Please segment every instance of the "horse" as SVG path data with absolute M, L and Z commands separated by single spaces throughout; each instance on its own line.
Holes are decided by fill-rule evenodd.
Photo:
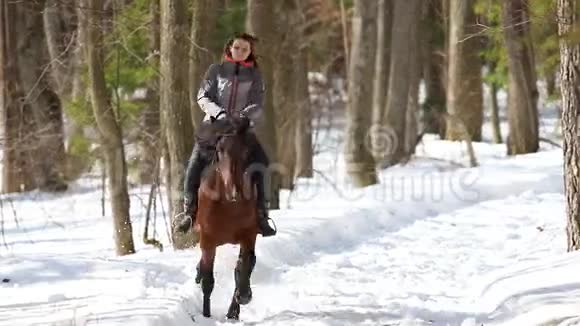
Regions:
M 247 121 L 229 120 L 230 127 L 227 132 L 222 131 L 218 134 L 212 161 L 200 185 L 198 199 L 198 209 L 195 221 L 195 227 L 199 234 L 199 246 L 201 250 L 201 258 L 197 266 L 196 284 L 201 284 L 203 295 L 203 316 L 211 317 L 210 297 L 214 287 L 213 267 L 217 248 L 225 244 L 240 244 L 240 250 L 234 273 L 235 288 L 227 314 L 228 319 L 239 320 L 240 306 L 248 304 L 252 299 L 252 292 L 250 282 L 251 275 L 256 263 L 255 246 L 258 231 L 256 197 L 250 174 L 251 170 L 246 169 L 252 142 L 256 137 L 248 132 L 249 125 Z

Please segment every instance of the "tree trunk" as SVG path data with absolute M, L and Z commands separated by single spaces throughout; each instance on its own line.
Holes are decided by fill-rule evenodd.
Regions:
M 421 79 L 422 56 L 421 53 L 421 34 L 418 33 L 424 6 L 428 3 L 424 2 L 421 2 L 418 14 L 414 18 L 413 22 L 417 27 L 417 35 L 413 38 L 409 39 L 410 47 L 409 55 L 412 59 L 409 71 L 409 87 L 408 100 L 406 114 L 405 141 L 405 146 L 404 151 L 406 155 L 406 160 L 410 159 L 411 155 L 415 153 L 415 148 L 417 143 L 418 131 L 419 97 L 419 86 Z
M 82 80 L 84 71 L 82 67 L 83 55 L 81 48 L 82 41 L 80 37 L 80 30 L 78 16 L 79 7 L 74 0 L 46 0 L 43 16 L 44 30 L 50 61 L 51 87 L 59 97 L 62 107 L 62 111 L 67 112 L 67 105 L 84 101 L 89 102 L 86 98 L 86 86 Z M 71 145 L 85 138 L 83 128 L 73 119 L 68 119 L 65 126 L 63 121 L 63 129 L 68 131 L 64 137 L 65 152 L 63 176 L 66 180 L 73 180 L 79 177 L 83 172 L 87 171 L 91 162 L 83 153 L 76 153 Z
M 70 96 L 72 89 L 73 76 L 71 73 L 73 68 L 75 49 L 78 42 L 77 22 L 75 13 L 73 0 L 44 0 L 45 4 L 43 13 L 44 31 L 48 52 L 50 57 L 51 71 L 52 78 L 54 82 L 53 88 L 62 98 Z
M 503 142 L 501 134 L 501 129 L 499 113 L 499 108 L 497 96 L 498 88 L 495 82 L 491 82 L 490 87 L 491 111 L 491 120 L 493 136 L 493 143 L 499 144 Z M 490 73 L 493 73 L 495 70 L 495 65 L 493 62 L 490 66 Z
M 445 137 L 445 119 L 442 118 L 442 114 L 446 112 L 445 70 L 446 66 L 445 57 L 445 13 L 442 0 L 429 1 L 425 21 L 421 29 L 422 35 L 426 35 L 426 40 L 421 45 L 421 50 L 423 57 L 423 77 L 425 84 L 425 99 L 422 110 L 422 121 L 424 125 L 424 130 L 426 133 L 439 134 L 442 139 Z
M 546 73 L 546 94 L 548 98 L 548 99 L 553 100 L 556 94 L 556 72 L 552 71 L 550 71 Z
M 65 161 L 63 118 L 60 98 L 52 89 L 49 82 L 50 74 L 45 73 L 46 67 L 49 63 L 43 24 L 42 13 L 45 7 L 44 1 L 30 1 L 22 4 L 18 22 L 21 31 L 18 35 L 18 67 L 20 79 L 26 94 L 23 102 L 32 109 L 34 117 L 36 145 L 34 149 L 36 159 L 32 161 L 36 185 L 42 190 L 49 191 L 63 191 L 67 189 L 67 185 L 63 181 Z
M 503 13 L 504 34 L 508 57 L 508 113 L 509 137 L 507 142 L 508 154 L 513 155 L 536 152 L 539 148 L 539 130 L 537 100 L 538 94 L 536 80 L 534 57 L 530 34 L 529 14 L 527 8 L 528 4 L 527 0 L 510 0 L 504 2 Z
M 472 141 L 480 141 L 483 118 L 483 93 L 481 71 L 481 61 L 479 57 L 480 41 L 477 35 L 476 20 L 474 12 L 474 0 L 450 0 L 449 7 L 450 20 L 449 31 L 447 102 L 448 113 L 462 121 Z M 446 139 L 451 140 L 463 140 L 462 127 L 456 124 L 446 125 Z
M 160 96 L 162 117 L 162 124 L 166 137 L 170 161 L 169 167 L 171 183 L 168 187 L 169 206 L 172 218 L 183 210 L 183 188 L 185 173 L 185 165 L 192 151 L 194 134 L 188 92 L 188 47 L 183 45 L 189 44 L 188 36 L 187 9 L 185 0 L 161 0 L 161 62 L 160 66 L 161 80 Z M 173 231 L 173 244 L 175 249 L 182 249 L 193 246 L 197 241 L 197 237 L 191 232 L 183 234 Z
M 580 45 L 573 38 L 573 34 L 579 21 L 578 4 L 576 0 L 558 0 L 558 19 L 560 42 L 560 72 L 562 103 L 562 123 L 565 191 L 566 195 L 567 235 L 568 251 L 580 250 L 580 197 L 578 192 L 580 188 L 580 173 L 578 169 L 580 162 L 580 136 L 579 132 L 580 106 L 580 95 L 578 88 L 580 81 Z
M 313 143 L 312 138 L 313 134 L 312 125 L 312 111 L 309 92 L 308 71 L 308 52 L 310 45 L 307 39 L 308 35 L 305 27 L 309 21 L 309 14 L 307 1 L 301 0 L 297 0 L 298 12 L 297 23 L 300 25 L 296 27 L 301 31 L 298 38 L 298 47 L 295 60 L 295 70 L 296 78 L 294 87 L 297 110 L 297 123 L 295 131 L 295 139 L 296 165 L 294 173 L 295 178 L 301 177 L 308 178 L 313 177 Z
M 84 0 L 84 14 L 87 19 L 85 37 L 86 35 L 86 59 L 88 66 L 88 73 L 90 88 L 90 93 L 93 111 L 100 135 L 105 160 L 108 190 L 110 197 L 114 222 L 114 233 L 117 255 L 124 255 L 135 253 L 132 231 L 132 227 L 129 213 L 130 207 L 127 185 L 127 171 L 121 130 L 110 101 L 110 97 L 107 90 L 104 71 L 103 40 L 103 35 L 100 29 L 102 25 L 100 15 L 103 9 L 103 0 Z
M 197 128 L 203 119 L 204 114 L 197 104 L 197 96 L 200 83 L 210 65 L 215 59 L 215 53 L 213 53 L 210 44 L 214 37 L 218 17 L 219 1 L 213 0 L 194 0 L 193 15 L 191 34 L 190 61 L 190 70 L 189 74 L 190 78 L 190 98 L 193 122 L 194 126 Z
M 86 20 L 79 18 L 83 16 L 83 8 L 79 6 L 72 6 L 76 13 L 77 26 L 70 33 L 75 35 L 75 39 L 71 49 L 70 76 L 70 94 L 60 94 L 61 99 L 65 100 L 64 107 L 65 115 L 67 112 L 67 105 L 73 103 L 87 108 L 90 104 L 90 100 L 87 95 L 88 89 L 84 76 L 87 70 L 85 60 L 86 34 Z M 66 134 L 65 144 L 67 153 L 65 174 L 67 180 L 74 180 L 90 169 L 93 162 L 84 151 L 77 152 L 73 145 L 80 140 L 86 139 L 83 124 L 78 122 L 73 119 L 67 119 L 65 125 Z
M 295 87 L 296 87 L 296 66 L 297 55 L 296 46 L 299 42 L 298 31 L 298 10 L 294 4 L 294 0 L 277 1 L 277 29 L 282 36 L 276 39 L 277 43 L 274 45 L 277 50 L 275 57 L 274 69 L 273 102 L 276 112 L 276 130 L 280 131 L 280 135 L 293 135 L 297 129 L 298 117 L 297 103 Z M 296 163 L 296 137 L 277 137 L 277 144 L 278 162 L 280 163 L 281 183 L 281 189 L 293 189 L 294 185 L 294 174 Z
M 59 13 L 59 5 L 57 0 L 47 0 L 43 14 L 43 20 L 47 46 L 51 61 L 51 72 L 59 93 L 59 94 L 63 94 L 65 79 L 67 75 L 65 63 L 61 55 L 64 49 L 60 43 L 64 39 L 62 36 L 63 32 L 61 28 L 62 24 Z
M 19 19 L 17 15 L 23 3 L 4 0 L 0 2 L 0 110 L 2 110 L 0 119 L 3 143 L 2 164 L 2 192 L 7 193 L 27 191 L 34 188 L 33 172 L 30 163 L 32 157 L 30 152 L 33 145 L 34 128 L 32 114 L 30 106 L 22 101 L 25 94 L 19 79 L 18 62 L 17 36 L 23 33 L 19 28 Z
M 149 184 L 155 182 L 155 171 L 159 164 L 161 159 L 161 152 L 160 143 L 161 133 L 160 129 L 159 90 L 159 76 L 155 75 L 149 83 L 146 93 L 146 100 L 147 104 L 140 117 L 140 121 L 141 129 L 139 137 L 139 168 L 138 181 L 142 184 Z M 158 55 L 160 48 L 160 15 L 159 0 L 151 0 L 149 10 L 151 15 L 150 34 L 149 44 L 150 48 L 150 61 L 147 63 L 158 69 L 159 65 L 159 59 Z
M 264 116 L 263 121 L 257 128 L 257 132 L 259 140 L 263 144 L 271 162 L 278 162 L 276 147 L 277 141 L 275 110 L 273 106 L 273 97 L 272 90 L 274 82 L 273 77 L 274 58 L 276 40 L 279 36 L 276 32 L 274 20 L 274 2 L 270 0 L 248 0 L 247 29 L 252 33 L 259 36 L 261 40 L 257 49 L 257 54 L 260 61 L 260 68 L 263 77 L 266 90 L 264 101 Z M 280 177 L 276 171 L 282 169 L 277 165 L 272 163 L 269 168 L 267 181 L 268 181 L 270 208 L 275 209 L 279 208 Z
M 356 0 L 354 4 L 354 11 L 352 21 L 352 43 L 348 77 L 347 129 L 346 138 L 345 157 L 347 173 L 351 177 L 354 187 L 363 187 L 376 184 L 378 180 L 375 169 L 375 163 L 367 140 L 368 132 L 371 123 L 370 118 L 372 111 L 373 85 L 367 76 L 373 76 L 376 52 L 377 8 L 376 2 L 367 2 L 363 0 Z
M 392 38 L 391 63 L 389 81 L 389 91 L 386 106 L 386 117 L 382 124 L 383 128 L 381 136 L 385 138 L 381 155 L 382 159 L 380 165 L 384 167 L 396 164 L 408 154 L 405 152 L 406 126 L 409 95 L 413 87 L 412 68 L 416 61 L 410 53 L 419 49 L 415 46 L 418 35 L 418 25 L 422 0 L 396 0 L 395 5 Z
M 372 108 L 372 123 L 371 130 L 374 130 L 382 125 L 383 118 L 385 114 L 386 101 L 387 97 L 390 67 L 391 41 L 391 35 L 393 19 L 393 5 L 391 0 L 379 0 L 377 11 L 378 15 L 377 20 L 377 45 L 375 61 Z M 377 157 L 375 153 L 380 152 L 380 135 L 376 133 L 371 133 L 371 146 L 374 159 L 381 161 L 382 157 Z
M 296 161 L 295 176 L 309 178 L 313 177 L 313 146 L 312 137 L 313 133 L 312 126 L 312 115 L 308 85 L 308 62 L 306 49 L 299 49 L 295 65 L 296 83 L 294 88 L 296 93 L 295 97 L 297 101 L 297 123 L 295 136 L 296 138 L 295 143 Z
M 499 108 L 497 96 L 498 89 L 496 85 L 492 84 L 490 88 L 492 109 L 491 116 L 491 120 L 493 131 L 493 143 L 499 144 L 503 142 L 501 134 L 501 127 L 499 113 Z

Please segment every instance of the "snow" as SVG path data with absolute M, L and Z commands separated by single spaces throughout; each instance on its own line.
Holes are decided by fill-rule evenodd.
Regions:
M 315 160 L 316 176 L 312 179 L 300 179 L 295 191 L 282 193 L 282 209 L 271 212 L 279 230 L 278 236 L 257 240 L 257 264 L 252 278 L 253 302 L 241 308 L 241 325 L 580 325 L 580 282 L 577 277 L 580 266 L 580 253 L 566 253 L 565 214 L 561 150 L 543 142 L 540 153 L 507 158 L 504 145 L 474 143 L 480 167 L 468 168 L 465 145 L 426 136 L 417 151 L 417 157 L 408 164 L 380 171 L 381 184 L 359 189 L 353 188 L 345 175 L 339 132 L 331 130 L 320 135 L 324 141 Z M 226 325 L 225 316 L 233 290 L 233 269 L 237 255 L 237 246 L 224 246 L 219 249 L 215 268 L 216 286 L 212 296 L 212 318 L 201 317 L 201 291 L 193 280 L 200 249 L 173 251 L 170 246 L 162 206 L 157 204 L 156 236 L 165 246 L 164 253 L 141 243 L 148 187 L 132 187 L 131 192 L 131 212 L 137 254 L 123 257 L 115 257 L 108 203 L 105 217 L 101 216 L 101 185 L 98 176 L 85 176 L 66 193 L 57 195 L 38 192 L 4 195 L 2 201 L 0 252 L 0 325 Z M 553 115 L 543 120 L 542 134 L 550 133 L 556 120 Z

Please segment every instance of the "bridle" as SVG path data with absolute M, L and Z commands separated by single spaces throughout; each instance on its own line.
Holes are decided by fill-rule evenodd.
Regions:
M 239 136 L 241 136 L 237 133 L 228 132 L 230 133 L 223 133 L 218 136 L 215 143 L 216 144 L 215 149 L 212 154 L 211 163 L 214 167 L 215 172 L 219 175 L 221 180 L 224 180 L 223 174 L 218 163 L 219 161 L 219 154 L 218 156 L 219 151 L 218 149 L 220 141 L 225 138 Z M 243 183 L 240 185 L 235 185 L 233 189 L 234 190 L 233 195 L 230 199 L 226 199 L 230 202 L 237 202 L 238 198 L 237 196 L 239 191 L 243 191 L 242 189 L 238 189 L 238 186 L 243 188 Z M 242 174 L 242 179 L 246 174 L 245 170 Z M 239 163 L 244 164 L 241 162 L 237 162 Z

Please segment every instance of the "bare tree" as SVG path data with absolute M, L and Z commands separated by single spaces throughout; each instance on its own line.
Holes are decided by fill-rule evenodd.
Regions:
M 295 89 L 297 102 L 297 125 L 295 129 L 295 147 L 296 156 L 295 177 L 307 177 L 309 178 L 313 176 L 313 144 L 312 137 L 313 133 L 312 122 L 312 114 L 309 95 L 307 73 L 308 61 L 306 51 L 301 50 L 296 61 L 295 67 L 296 79 Z
M 479 57 L 480 42 L 475 25 L 474 0 L 449 0 L 449 34 L 447 88 L 447 105 L 448 113 L 459 119 L 465 127 L 472 141 L 481 141 L 481 132 L 483 120 L 483 91 L 481 73 L 481 61 Z M 451 140 L 462 140 L 463 127 L 456 124 L 446 125 L 446 139 Z
M 161 137 L 160 114 L 159 106 L 160 102 L 159 97 L 159 76 L 155 75 L 148 83 L 146 94 L 146 106 L 142 112 L 139 121 L 141 128 L 139 135 L 139 156 L 138 161 L 139 170 L 138 179 L 141 184 L 147 184 L 155 182 L 155 172 L 159 166 L 161 153 Z M 160 5 L 159 0 L 151 0 L 149 10 L 151 17 L 151 22 L 149 28 L 149 51 L 150 51 L 148 63 L 156 68 L 160 67 L 159 66 L 160 36 Z
M 165 134 L 169 159 L 169 175 L 168 194 L 172 218 L 183 210 L 183 187 L 185 175 L 185 165 L 193 147 L 193 127 L 190 108 L 188 78 L 187 74 L 188 52 L 188 36 L 187 9 L 185 0 L 161 0 L 161 63 L 160 67 L 161 77 L 160 95 L 162 118 L 162 126 Z M 175 249 L 183 249 L 194 245 L 197 240 L 192 231 L 185 234 L 178 232 L 173 232 L 173 244 Z
M 296 27 L 299 31 L 298 49 L 296 50 L 294 68 L 295 77 L 294 94 L 296 102 L 297 122 L 295 133 L 295 139 L 296 165 L 294 173 L 295 177 L 305 177 L 309 178 L 313 176 L 313 147 L 312 110 L 310 100 L 308 76 L 308 52 L 310 45 L 307 39 L 307 31 L 306 27 L 309 20 L 307 1 L 303 0 L 295 0 L 297 4 L 297 25 Z
M 198 107 L 197 100 L 197 94 L 201 80 L 209 66 L 215 58 L 215 54 L 212 50 L 210 44 L 217 23 L 218 15 L 218 10 L 221 4 L 215 0 L 195 0 L 193 3 L 193 15 L 191 31 L 190 64 L 190 98 L 193 122 L 194 126 L 198 127 L 204 116 L 203 111 Z
M 312 124 L 312 109 L 310 103 L 307 72 L 308 66 L 308 62 L 306 50 L 301 49 L 297 55 L 295 66 L 296 81 L 295 88 L 297 104 L 297 125 L 295 131 L 295 146 L 296 158 L 295 177 L 307 177 L 309 178 L 313 176 L 313 144 L 312 137 L 313 133 Z
M 382 125 L 385 114 L 390 70 L 391 41 L 393 17 L 393 2 L 388 0 L 379 0 L 377 11 L 377 44 L 375 62 L 374 80 L 373 89 L 372 116 L 372 126 L 378 126 Z M 381 136 L 374 133 L 370 136 L 373 137 L 371 145 L 374 153 L 378 151 L 377 146 L 381 140 L 376 138 Z M 375 157 L 376 160 L 381 160 L 383 157 Z
M 73 104 L 88 103 L 89 99 L 85 96 L 87 87 L 84 81 L 85 68 L 83 62 L 82 43 L 78 16 L 79 4 L 77 0 L 46 0 L 43 14 L 44 30 L 50 61 L 50 67 L 48 71 L 51 78 L 50 86 L 60 99 L 62 110 L 66 112 Z M 81 153 L 77 152 L 72 145 L 85 137 L 83 128 L 79 122 L 69 116 L 63 124 L 67 132 L 64 136 L 65 149 L 64 178 L 70 180 L 77 178 L 83 172 L 87 171 L 92 160 Z
M 274 69 L 273 104 L 276 111 L 276 129 L 283 135 L 293 135 L 297 127 L 298 120 L 297 109 L 297 101 L 295 88 L 297 75 L 295 66 L 298 53 L 296 46 L 299 42 L 298 25 L 298 9 L 294 0 L 283 0 L 276 2 L 277 22 L 277 29 L 281 36 L 276 39 L 275 47 L 277 50 L 275 54 Z M 296 163 L 296 138 L 287 136 L 277 138 L 277 149 L 279 162 L 283 170 L 281 174 L 281 187 L 284 189 L 292 189 L 294 185 L 294 174 Z
M 23 31 L 17 29 L 23 25 L 15 23 L 20 19 L 18 15 L 22 2 L 14 2 L 6 0 L 0 0 L 0 108 L 1 112 L 0 127 L 2 131 L 3 148 L 2 159 L 2 192 L 6 193 L 26 191 L 34 189 L 34 183 L 32 169 L 30 162 L 31 155 L 30 150 L 33 143 L 34 129 L 33 118 L 30 105 L 22 101 L 25 94 L 19 78 L 18 63 L 17 38 Z
M 498 86 L 496 82 L 492 81 L 489 86 L 489 90 L 491 106 L 491 120 L 493 139 L 494 143 L 499 144 L 503 142 L 502 140 L 501 131 L 499 111 L 499 107 L 497 95 L 498 91 Z M 492 63 L 488 65 L 491 72 L 495 71 L 496 67 L 496 63 Z
M 372 81 L 368 80 L 368 76 L 373 76 L 376 55 L 377 7 L 376 2 L 369 2 L 362 0 L 357 0 L 354 4 L 354 10 L 352 24 L 352 45 L 351 47 L 348 80 L 347 128 L 346 139 L 345 156 L 347 172 L 352 180 L 354 186 L 361 187 L 376 184 L 378 180 L 375 169 L 375 164 L 367 138 L 371 122 L 373 87 Z
M 560 56 L 561 60 L 560 71 L 562 102 L 562 126 L 564 161 L 564 175 L 566 199 L 567 235 L 568 251 L 580 250 L 580 198 L 579 194 L 580 184 L 580 173 L 578 169 L 580 162 L 580 142 L 578 112 L 580 108 L 580 94 L 577 89 L 580 84 L 580 45 L 575 39 L 571 39 L 576 31 L 576 27 L 580 21 L 580 17 L 578 13 L 578 3 L 574 0 L 558 0 L 558 25 L 560 40 Z
M 58 65 L 65 62 L 59 61 L 64 52 L 56 53 L 66 44 L 66 54 L 71 51 L 67 67 L 61 67 L 63 72 L 66 71 L 66 76 L 59 76 L 56 69 L 51 69 L 62 101 L 65 114 L 70 104 L 86 107 L 90 106 L 90 101 L 88 94 L 88 86 L 85 78 L 87 70 L 85 51 L 86 42 L 85 37 L 86 25 L 86 19 L 81 19 L 83 8 L 77 0 L 47 0 L 47 8 L 57 2 L 58 8 L 45 10 L 45 21 L 57 10 L 58 17 L 49 18 L 58 21 L 53 24 L 66 23 L 68 27 L 63 31 L 50 31 L 50 26 L 45 26 L 45 33 L 55 34 L 47 37 L 49 43 L 58 41 L 59 36 L 61 38 L 58 44 L 49 44 L 51 56 L 51 63 Z M 69 116 L 65 121 L 66 137 L 65 141 L 66 151 L 66 178 L 72 181 L 90 169 L 93 160 L 82 151 L 77 152 L 72 145 L 80 139 L 87 139 L 83 123 Z
M 30 1 L 21 3 L 19 18 L 16 23 L 21 33 L 18 34 L 19 42 L 18 69 L 21 83 L 26 93 L 23 101 L 31 107 L 34 118 L 36 143 L 34 149 L 35 157 L 32 161 L 36 185 L 42 190 L 51 191 L 65 191 L 67 187 L 63 180 L 65 160 L 63 118 L 60 98 L 50 85 L 49 61 L 46 41 L 43 24 L 42 13 L 45 7 L 45 1 Z
M 93 111 L 101 139 L 106 169 L 108 189 L 110 196 L 114 225 L 114 233 L 117 255 L 123 255 L 135 253 L 132 231 L 132 227 L 129 213 L 130 203 L 127 185 L 127 169 L 120 125 L 111 104 L 111 98 L 106 86 L 104 70 L 104 50 L 101 16 L 104 6 L 103 0 L 83 0 L 84 9 L 82 10 L 83 18 L 87 20 L 84 33 L 86 41 L 86 61 L 88 65 L 91 103 L 92 102 Z
M 426 2 L 427 8 L 424 18 L 424 22 L 421 27 L 421 35 L 425 35 L 425 40 L 421 42 L 421 46 L 423 73 L 423 79 L 425 83 L 425 98 L 422 110 L 424 127 L 426 133 L 430 133 L 439 134 L 440 138 L 445 138 L 445 119 L 440 117 L 446 110 L 446 91 L 445 87 L 446 67 L 445 37 L 446 33 L 444 1 L 440 0 L 435 0 Z
M 75 0 L 44 0 L 36 3 L 45 3 L 42 13 L 46 43 L 50 59 L 50 73 L 53 78 L 53 82 L 55 90 L 61 98 L 69 97 L 72 91 L 72 87 L 74 78 L 73 71 L 76 59 L 75 55 L 79 40 L 77 26 L 78 22 L 75 7 Z
M 258 137 L 261 143 L 263 144 L 271 162 L 278 163 L 278 157 L 276 148 L 277 140 L 275 109 L 273 105 L 273 95 L 272 90 L 274 82 L 273 78 L 276 40 L 279 36 L 276 32 L 274 18 L 275 3 L 270 0 L 248 0 L 247 6 L 248 10 L 247 19 L 247 29 L 260 38 L 260 42 L 257 48 L 257 53 L 260 59 L 260 68 L 263 77 L 266 90 L 264 101 L 264 117 L 263 121 L 257 128 Z M 270 189 L 269 194 L 270 208 L 274 209 L 279 208 L 279 199 L 280 179 L 278 174 L 274 173 L 269 177 Z M 270 170 L 280 169 L 279 165 L 274 164 Z
M 387 137 L 383 145 L 381 155 L 382 159 L 379 163 L 383 166 L 390 166 L 398 163 L 408 155 L 406 151 L 408 134 L 406 127 L 411 123 L 407 119 L 413 115 L 407 112 L 409 104 L 409 96 L 417 90 L 413 84 L 417 82 L 416 73 L 413 66 L 417 64 L 417 58 L 411 53 L 418 53 L 418 28 L 422 2 L 418 0 L 396 0 L 394 6 L 394 18 L 392 30 L 392 38 L 389 88 L 385 115 L 381 131 L 381 137 Z
M 414 38 L 409 39 L 409 54 L 411 61 L 409 72 L 409 84 L 407 110 L 406 109 L 405 146 L 404 148 L 405 156 L 402 160 L 409 160 L 411 156 L 415 153 L 415 148 L 417 144 L 417 137 L 419 133 L 418 118 L 420 109 L 419 102 L 419 86 L 421 79 L 421 72 L 423 64 L 423 58 L 421 54 L 421 37 L 422 33 L 419 33 L 420 24 L 426 8 L 427 2 L 421 2 L 417 13 L 414 17 L 413 16 L 416 34 Z
M 507 143 L 509 155 L 521 154 L 535 152 L 539 149 L 539 127 L 537 102 L 538 96 L 533 49 L 529 31 L 530 26 L 527 0 L 511 0 L 503 2 L 503 19 L 505 43 L 507 47 L 509 80 L 508 87 L 508 111 L 509 137 Z

